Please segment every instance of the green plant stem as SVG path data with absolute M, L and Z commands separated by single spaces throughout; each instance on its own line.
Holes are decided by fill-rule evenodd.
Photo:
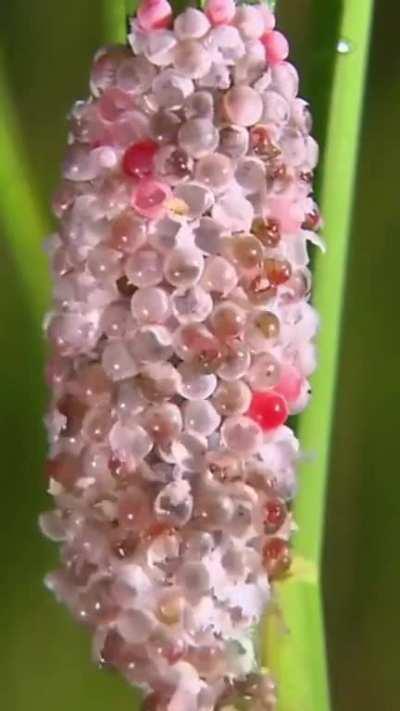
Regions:
M 124 3 L 119 0 L 105 0 L 103 4 L 103 19 L 104 33 L 107 43 L 119 43 L 125 41 L 126 31 L 126 13 Z
M 137 9 L 140 0 L 125 0 L 125 12 L 128 16 L 133 14 Z
M 38 329 L 48 303 L 49 283 L 47 260 L 41 245 L 41 241 L 49 228 L 48 222 L 41 210 L 39 197 L 35 194 L 35 185 L 18 127 L 18 116 L 8 89 L 7 78 L 0 50 L 0 171 L 0 229 L 7 241 L 7 245 L 16 265 L 32 316 Z
M 329 711 L 329 698 L 326 669 L 326 657 L 321 599 L 320 569 L 324 530 L 325 499 L 330 457 L 332 428 L 335 409 L 336 380 L 340 350 L 340 330 L 357 158 L 358 142 L 373 0 L 343 0 L 339 37 L 348 41 L 350 51 L 342 55 L 337 51 L 331 90 L 328 121 L 322 168 L 322 185 L 320 200 L 326 226 L 324 232 L 328 247 L 327 255 L 317 255 L 315 262 L 314 304 L 321 315 L 322 327 L 318 342 L 319 368 L 313 380 L 313 402 L 299 421 L 299 438 L 304 452 L 312 454 L 313 460 L 305 462 L 301 471 L 301 489 L 295 505 L 295 517 L 299 527 L 294 546 L 295 568 L 293 577 L 276 586 L 279 614 L 269 613 L 264 638 L 265 661 L 272 669 L 279 683 L 279 711 Z M 282 619 L 286 629 L 282 632 Z

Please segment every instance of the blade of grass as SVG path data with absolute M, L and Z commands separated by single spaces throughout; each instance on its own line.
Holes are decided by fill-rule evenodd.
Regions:
M 0 223 L 18 271 L 32 314 L 39 328 L 48 301 L 49 283 L 47 261 L 40 243 L 49 228 L 48 222 L 40 207 L 40 201 L 35 191 L 35 184 L 24 150 L 23 143 L 18 127 L 18 116 L 8 89 L 7 79 L 0 49 L 0 157 Z
M 327 255 L 315 259 L 314 303 L 322 318 L 322 329 L 318 344 L 320 357 L 319 369 L 313 379 L 314 398 L 312 404 L 300 419 L 298 433 L 304 451 L 315 454 L 315 460 L 304 465 L 302 488 L 295 504 L 295 515 L 299 528 L 294 547 L 295 564 L 292 578 L 277 585 L 279 616 L 270 613 L 266 622 L 264 638 L 265 661 L 272 669 L 279 684 L 279 711 L 329 711 L 329 703 L 321 594 L 320 568 L 324 529 L 325 496 L 329 467 L 331 436 L 335 407 L 336 376 L 340 349 L 340 329 L 355 175 L 364 83 L 373 5 L 373 0 L 343 0 L 338 40 L 348 42 L 348 52 L 336 54 L 322 167 L 321 208 L 326 223 L 325 234 L 329 249 Z M 282 618 L 286 629 L 282 631 Z
M 117 42 L 124 42 L 126 37 L 126 14 L 128 13 L 128 9 L 125 5 L 135 4 L 128 1 L 125 3 L 120 0 L 106 0 L 103 4 L 103 19 L 105 34 L 108 43 Z

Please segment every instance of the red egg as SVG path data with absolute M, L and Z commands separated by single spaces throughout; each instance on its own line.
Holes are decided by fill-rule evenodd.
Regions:
M 268 430 L 276 428 L 282 425 L 286 422 L 288 415 L 288 409 L 286 401 L 282 395 L 273 391 L 268 391 L 264 392 L 255 392 L 253 395 L 248 415 L 257 422 L 263 430 Z
M 153 160 L 158 147 L 156 143 L 149 139 L 147 139 L 131 145 L 126 151 L 123 158 L 122 166 L 125 173 L 130 176 L 139 180 L 143 178 L 148 177 L 153 174 Z

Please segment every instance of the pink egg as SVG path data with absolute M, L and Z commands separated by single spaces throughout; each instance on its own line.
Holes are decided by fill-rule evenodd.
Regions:
M 133 195 L 133 206 L 139 214 L 152 219 L 158 219 L 162 217 L 165 211 L 165 204 L 167 200 L 171 198 L 171 191 L 168 185 L 154 180 L 149 179 L 141 182 Z
M 139 7 L 137 12 L 137 16 L 140 27 L 144 30 L 147 31 L 164 28 L 170 24 L 172 17 L 172 10 L 170 4 L 165 0 L 144 0 Z
M 234 17 L 236 10 L 234 0 L 208 0 L 205 7 L 205 11 L 209 19 L 213 25 L 226 24 L 230 23 Z
M 274 65 L 286 59 L 289 53 L 289 46 L 287 41 L 283 34 L 277 31 L 271 31 L 262 36 L 261 41 L 265 48 L 267 61 L 270 65 Z
M 300 395 L 302 387 L 303 381 L 302 375 L 300 373 L 296 368 L 289 364 L 285 365 L 281 364 L 280 379 L 273 389 L 278 392 L 289 402 L 295 402 Z

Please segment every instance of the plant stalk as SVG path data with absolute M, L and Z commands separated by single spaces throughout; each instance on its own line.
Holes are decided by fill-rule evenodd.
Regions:
M 47 260 L 41 246 L 41 241 L 49 228 L 48 222 L 42 212 L 40 200 L 35 191 L 35 184 L 18 126 L 18 117 L 12 98 L 9 92 L 5 67 L 0 51 L 0 157 L 0 229 L 4 236 L 17 268 L 29 308 L 36 327 L 40 329 L 44 313 L 48 303 L 49 283 Z
M 326 226 L 323 232 L 329 248 L 326 255 L 317 255 L 314 264 L 314 304 L 321 317 L 322 327 L 318 343 L 319 367 L 313 379 L 313 401 L 299 420 L 298 434 L 303 451 L 312 455 L 314 460 L 305 462 L 301 468 L 301 488 L 295 504 L 295 516 L 299 529 L 294 545 L 294 568 L 292 577 L 280 583 L 276 588 L 277 612 L 268 613 L 264 631 L 264 661 L 272 670 L 279 684 L 279 711 L 328 711 L 330 707 L 327 675 L 321 587 L 321 559 L 323 546 L 325 501 L 329 470 L 338 365 L 340 354 L 340 335 L 356 170 L 359 134 L 373 4 L 373 0 L 343 0 L 339 32 L 331 51 L 336 53 L 330 97 L 326 138 L 323 154 L 320 202 Z

